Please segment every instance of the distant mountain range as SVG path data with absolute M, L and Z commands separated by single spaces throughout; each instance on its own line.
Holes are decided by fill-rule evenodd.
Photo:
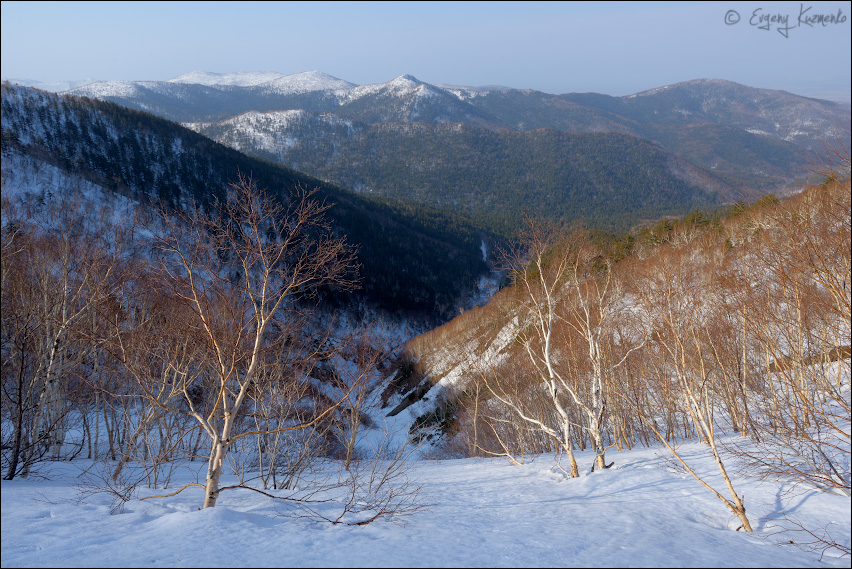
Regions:
M 298 110 L 317 115 L 334 115 L 321 121 L 346 120 L 365 125 L 391 123 L 462 124 L 495 132 L 549 129 L 573 133 L 620 133 L 642 138 L 703 169 L 744 195 L 757 195 L 802 178 L 815 151 L 821 150 L 823 141 L 841 132 L 840 125 L 849 114 L 849 105 L 797 96 L 788 92 L 754 88 L 723 80 L 699 79 L 620 97 L 591 93 L 549 94 L 527 89 L 513 89 L 500 86 L 474 87 L 427 84 L 407 74 L 381 84 L 359 85 L 316 71 L 288 75 L 266 72 L 220 74 L 198 71 L 166 81 L 119 81 L 95 82 L 68 90 L 70 94 L 107 100 L 211 131 L 200 123 L 217 123 L 216 132 L 223 132 L 225 121 L 249 112 L 260 113 Z M 267 149 L 246 144 L 251 137 L 270 137 L 270 132 L 248 132 L 227 137 L 220 134 L 218 141 L 241 138 L 243 152 L 263 154 Z M 303 146 L 312 146 L 311 134 L 302 129 L 298 138 Z M 284 153 L 275 158 L 286 164 L 296 163 Z M 284 140 L 292 135 L 285 131 L 276 131 L 273 135 Z M 326 140 L 329 132 L 320 128 L 315 137 Z M 350 180 L 329 178 L 348 186 Z M 307 173 L 324 176 L 320 168 Z M 381 187 L 369 187 L 374 193 L 383 191 Z
M 3 80 L 15 85 L 30 87 L 45 91 L 56 93 L 65 91 L 97 82 L 97 80 L 92 78 L 87 78 L 79 80 L 68 80 L 53 82 L 45 82 L 38 80 L 29 79 L 11 78 L 8 79 L 4 78 Z
M 821 138 L 850 109 L 848 105 L 798 96 L 787 92 L 754 88 L 723 80 L 700 79 L 654 89 L 623 97 L 615 97 L 593 93 L 575 93 L 552 95 L 527 89 L 513 89 L 499 86 L 485 87 L 443 86 L 427 84 L 409 75 L 403 75 L 385 83 L 360 86 L 318 71 L 312 71 L 287 75 L 271 72 L 254 72 L 221 74 L 199 71 L 164 81 L 100 81 L 70 88 L 69 94 L 114 100 L 182 122 L 225 118 L 249 111 L 301 109 L 319 112 L 332 112 L 364 122 L 457 122 L 517 130 L 530 130 L 548 127 L 572 132 L 621 131 L 642 135 L 642 125 L 686 125 L 709 123 L 742 128 L 756 135 L 772 136 L 808 147 L 813 137 Z
M 407 74 L 385 83 L 360 86 L 315 70 L 288 75 L 275 72 L 212 73 L 198 70 L 165 81 L 94 81 L 90 79 L 52 83 L 12 79 L 12 83 L 87 97 L 112 100 L 181 122 L 229 118 L 248 111 L 300 109 L 340 114 L 363 122 L 456 122 L 525 131 L 544 127 L 574 132 L 620 131 L 639 135 L 648 134 L 642 125 L 691 125 L 708 123 L 741 128 L 755 135 L 772 136 L 810 148 L 814 138 L 821 139 L 849 112 L 849 105 L 799 96 L 783 91 L 754 88 L 723 80 L 699 79 L 620 97 L 589 93 L 548 94 L 532 90 L 497 86 L 475 87 L 426 84 Z M 298 97 L 311 93 L 308 99 Z
M 240 151 L 279 163 L 349 189 L 469 214 L 482 228 L 509 235 L 521 209 L 567 219 L 583 218 L 593 226 L 622 232 L 643 219 L 686 213 L 690 208 L 705 207 L 796 187 L 825 142 L 843 134 L 842 125 L 849 115 L 849 106 L 720 80 L 699 79 L 620 97 L 591 93 L 552 94 L 500 86 L 476 87 L 427 84 L 407 74 L 381 84 L 358 85 L 316 70 L 288 75 L 271 72 L 213 73 L 198 71 L 163 81 L 100 81 L 72 88 L 64 93 L 115 102 L 178 122 Z

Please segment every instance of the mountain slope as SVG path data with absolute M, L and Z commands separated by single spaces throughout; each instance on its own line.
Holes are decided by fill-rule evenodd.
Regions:
M 76 94 L 111 100 L 127 106 L 143 109 L 180 122 L 217 121 L 252 111 L 303 110 L 318 113 L 330 112 L 363 123 L 394 122 L 461 123 L 486 128 L 525 131 L 548 128 L 572 132 L 618 132 L 646 138 L 698 166 L 713 170 L 742 189 L 753 187 L 761 193 L 802 176 L 814 151 L 820 150 L 824 141 L 843 134 L 839 126 L 849 114 L 849 105 L 797 96 L 783 91 L 753 88 L 728 81 L 700 79 L 662 87 L 620 98 L 593 93 L 548 94 L 530 90 L 495 87 L 465 87 L 428 85 L 407 74 L 386 83 L 358 86 L 316 71 L 285 76 L 261 84 L 255 74 L 205 74 L 199 71 L 170 81 L 199 82 L 177 92 L 166 82 L 114 82 L 89 85 L 71 91 Z
M 6 84 L 2 88 L 2 148 L 4 157 L 16 155 L 50 163 L 139 202 L 157 198 L 174 208 L 194 201 L 203 205 L 222 192 L 238 173 L 251 173 L 260 187 L 266 187 L 284 200 L 296 186 L 320 188 L 319 198 L 338 204 L 329 213 L 338 230 L 359 248 L 363 289 L 357 300 L 372 302 L 387 310 L 405 310 L 433 321 L 448 318 L 475 290 L 478 274 L 484 270 L 480 236 L 461 219 L 429 210 L 366 199 L 291 170 L 248 157 L 185 128 L 152 115 L 131 110 L 109 103 L 51 94 Z
M 188 123 L 190 127 L 228 146 L 278 162 L 349 188 L 440 208 L 467 212 L 481 227 L 509 236 L 517 229 L 521 212 L 567 221 L 582 219 L 595 228 L 624 231 L 641 219 L 683 214 L 695 208 L 715 206 L 735 193 L 726 183 L 651 144 L 636 137 L 614 133 L 568 133 L 548 128 L 529 132 L 495 131 L 462 124 L 391 123 L 363 124 L 330 113 L 318 114 L 301 111 L 283 111 L 267 113 L 248 113 L 218 123 Z
M 178 76 L 168 80 L 169 83 L 194 84 L 213 87 L 220 86 L 237 86 L 246 87 L 268 82 L 285 77 L 283 74 L 275 72 L 248 72 L 226 73 L 216 73 L 204 71 L 195 71 Z
M 814 140 L 838 127 L 837 120 L 849 112 L 848 107 L 841 104 L 798 96 L 784 91 L 755 88 L 724 80 L 698 79 L 655 89 L 608 101 L 603 97 L 586 97 L 574 94 L 561 97 L 595 108 L 605 109 L 630 119 L 649 124 L 663 125 L 711 123 L 739 128 L 757 134 L 774 137 L 806 147 L 812 147 Z
M 303 109 L 319 112 L 334 112 L 365 122 L 409 121 L 428 122 L 468 122 L 472 124 L 490 124 L 469 105 L 451 93 L 406 75 L 382 84 L 359 86 L 316 71 L 274 78 L 260 84 L 254 74 L 230 74 L 223 77 L 197 72 L 168 81 L 115 81 L 94 83 L 70 90 L 68 94 L 112 101 L 128 107 L 148 111 L 178 122 L 218 120 L 251 111 Z

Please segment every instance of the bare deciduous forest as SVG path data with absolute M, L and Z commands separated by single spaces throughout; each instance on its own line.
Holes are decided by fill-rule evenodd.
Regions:
M 556 467 L 569 477 L 577 477 L 580 469 L 608 468 L 606 450 L 661 444 L 675 461 L 740 519 L 742 530 L 751 531 L 748 514 L 725 457 L 747 464 L 746 473 L 771 479 L 790 478 L 828 491 L 850 496 L 850 183 L 838 181 L 838 172 L 848 172 L 848 152 L 835 153 L 835 170 L 825 171 L 825 182 L 783 201 L 768 197 L 749 207 L 738 206 L 725 221 L 700 217 L 670 226 L 664 237 L 637 241 L 623 260 L 612 245 L 602 245 L 581 229 L 566 231 L 531 219 L 519 245 L 503 253 L 514 283 L 482 307 L 408 343 L 407 350 L 420 376 L 441 378 L 451 371 L 454 375 L 448 413 L 452 418 L 447 449 L 460 455 L 505 456 L 517 464 L 539 453 L 556 452 Z M 711 487 L 677 452 L 679 442 L 697 439 L 705 444 L 725 484 Z M 573 451 L 593 449 L 595 464 L 578 465 Z M 721 443 L 719 438 L 736 432 L 743 443 Z M 489 356 L 468 362 L 466 349 Z M 436 424 L 435 415 L 423 418 L 423 425 Z

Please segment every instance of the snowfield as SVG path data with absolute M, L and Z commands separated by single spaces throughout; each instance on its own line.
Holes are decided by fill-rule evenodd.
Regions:
M 735 530 L 739 521 L 690 476 L 673 469 L 663 449 L 640 449 L 607 455 L 616 463 L 609 471 L 588 472 L 594 456 L 589 451 L 577 453 L 584 475 L 570 481 L 552 470 L 553 456 L 540 456 L 518 467 L 502 459 L 415 460 L 408 476 L 422 487 L 421 500 L 429 508 L 394 521 L 378 520 L 366 526 L 344 526 L 291 517 L 287 504 L 241 488 L 223 492 L 216 507 L 201 511 L 202 489 L 191 488 L 175 497 L 128 501 L 122 513 L 110 515 L 110 498 L 102 493 L 80 501 L 78 476 L 92 461 L 45 463 L 39 471 L 48 479 L 2 481 L 2 567 L 141 567 L 276 566 L 316 567 L 539 566 L 633 567 L 654 566 L 723 567 L 850 567 L 850 560 L 830 551 L 823 556 L 789 544 L 811 541 L 803 531 L 778 532 L 793 525 L 783 519 L 782 510 L 811 530 L 827 527 L 835 541 L 850 546 L 850 498 L 736 475 L 734 480 L 756 532 L 750 535 Z M 721 483 L 706 447 L 688 442 L 679 449 L 710 481 Z M 174 475 L 170 492 L 197 477 L 186 468 Z M 322 512 L 330 516 L 340 508 L 335 504 L 322 504 Z M 190 463 L 203 481 L 203 464 Z M 223 485 L 236 483 L 235 475 L 223 476 Z M 139 496 L 167 493 L 143 488 Z

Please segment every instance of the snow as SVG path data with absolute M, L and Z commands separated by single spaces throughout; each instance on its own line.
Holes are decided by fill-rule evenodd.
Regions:
M 217 73 L 205 71 L 196 71 L 184 74 L 165 81 L 96 81 L 89 79 L 78 82 L 65 82 L 51 90 L 95 98 L 120 97 L 132 98 L 140 95 L 140 89 L 148 89 L 158 93 L 185 99 L 185 92 L 175 89 L 180 86 L 200 85 L 217 89 L 252 89 L 267 95 L 288 95 L 312 92 L 327 92 L 342 104 L 382 92 L 394 96 L 414 95 L 419 98 L 440 96 L 444 89 L 426 84 L 410 75 L 402 75 L 388 82 L 361 86 L 316 70 L 286 75 L 275 72 L 249 72 Z M 23 85 L 38 83 L 32 80 L 18 80 Z M 492 89 L 484 87 L 469 89 L 484 92 Z M 36 87 L 47 89 L 46 84 L 37 84 Z
M 394 523 L 382 519 L 365 527 L 340 527 L 287 517 L 287 505 L 243 489 L 224 492 L 217 508 L 198 512 L 201 490 L 193 488 L 173 498 L 129 501 L 123 513 L 110 516 L 110 498 L 102 493 L 80 501 L 77 487 L 83 471 L 96 472 L 102 465 L 85 460 L 40 464 L 45 479 L 3 481 L 0 485 L 3 566 L 418 566 L 849 566 L 850 559 L 804 551 L 786 542 L 809 540 L 802 532 L 778 532 L 791 526 L 783 511 L 814 531 L 828 526 L 837 541 L 850 545 L 850 499 L 788 482 L 764 481 L 738 473 L 733 480 L 756 530 L 751 536 L 734 531 L 739 521 L 691 477 L 672 468 L 664 450 L 656 447 L 608 454 L 615 467 L 591 474 L 592 452 L 577 452 L 583 476 L 569 481 L 552 471 L 553 456 L 540 456 L 518 467 L 500 459 L 415 460 L 409 476 L 423 487 L 423 501 L 428 509 Z M 100 190 L 83 179 L 72 179 L 57 188 L 62 171 L 46 165 L 36 168 L 28 158 L 5 155 L 14 165 L 3 193 L 42 195 L 67 188 L 97 201 Z M 472 350 L 458 358 L 442 358 L 454 368 L 445 370 L 439 386 L 455 384 L 476 357 L 495 362 L 517 333 L 518 318 L 501 329 L 482 356 Z M 679 447 L 684 457 L 719 489 L 723 488 L 706 447 L 694 442 Z M 434 405 L 436 391 L 390 420 L 394 442 L 402 443 L 414 418 Z M 204 478 L 204 462 L 182 466 L 173 477 L 170 490 Z M 299 110 L 276 113 L 248 113 L 241 118 L 247 124 L 297 120 Z M 429 89 L 407 75 L 395 80 L 396 88 Z M 365 430 L 365 442 L 379 443 L 381 431 Z M 325 474 L 336 476 L 338 464 L 328 462 Z M 142 489 L 138 497 L 160 494 L 164 490 Z M 236 476 L 228 472 L 222 482 L 225 486 L 236 483 Z M 336 504 L 327 503 L 322 511 L 333 512 Z
M 168 80 L 166 81 L 170 83 L 198 84 L 208 86 L 236 86 L 245 87 L 257 85 L 285 77 L 283 74 L 275 72 L 250 72 L 218 73 L 203 71 L 193 71 Z
M 499 85 L 477 86 L 464 86 L 439 83 L 435 86 L 455 96 L 460 100 L 464 101 L 478 97 L 485 96 L 493 92 L 503 92 L 512 90 L 512 88 Z
M 91 78 L 87 78 L 79 80 L 71 80 L 51 82 L 45 82 L 29 79 L 17 79 L 11 78 L 9 79 L 3 78 L 2 81 L 9 81 L 10 83 L 56 93 L 80 87 L 96 82 L 98 80 Z
M 259 86 L 264 92 L 278 94 L 296 94 L 317 91 L 340 90 L 350 89 L 357 86 L 349 82 L 332 76 L 316 70 L 279 77 Z
M 94 98 L 119 97 L 133 97 L 137 95 L 139 91 L 139 86 L 143 82 L 123 81 L 99 81 L 72 89 L 63 93 L 79 96 Z
M 291 94 L 339 89 L 346 89 L 356 86 L 354 84 L 319 71 L 315 70 L 287 75 L 275 72 L 251 72 L 217 73 L 202 71 L 191 72 L 168 80 L 169 83 L 197 84 L 212 87 L 257 87 L 268 94 Z
M 113 209 L 114 221 L 131 218 L 135 202 L 95 184 L 76 174 L 66 172 L 55 166 L 21 155 L 13 149 L 7 149 L 3 155 L 5 177 L 3 191 L 3 195 L 21 201 L 31 201 L 40 197 L 49 201 L 51 196 L 74 196 L 89 204 L 89 209 L 94 212 L 100 211 L 103 206 L 108 205 Z
M 345 126 L 350 137 L 356 128 L 352 120 L 330 113 L 314 113 L 298 109 L 266 112 L 250 111 L 237 116 L 214 123 L 193 122 L 181 123 L 187 128 L 203 134 L 211 127 L 224 128 L 226 135 L 217 140 L 238 150 L 242 150 L 245 142 L 249 141 L 248 148 L 261 149 L 281 155 L 289 149 L 302 143 L 297 134 L 292 133 L 290 129 L 300 122 L 308 122 L 319 125 L 338 126 Z
M 796 130 L 792 130 L 786 134 L 783 139 L 789 142 L 794 140 L 798 136 L 808 136 L 808 132 Z
M 836 539 L 849 545 L 850 498 L 741 478 L 735 480 L 756 531 L 752 534 L 734 531 L 738 523 L 718 500 L 690 477 L 672 470 L 660 448 L 611 453 L 615 467 L 590 474 L 591 452 L 577 453 L 585 474 L 571 481 L 551 471 L 553 457 L 543 456 L 517 467 L 502 459 L 416 460 L 408 474 L 422 489 L 422 500 L 429 508 L 397 521 L 377 521 L 364 527 L 338 526 L 289 517 L 287 505 L 247 490 L 225 491 L 214 509 L 199 510 L 201 489 L 192 488 L 174 497 L 128 502 L 122 514 L 110 515 L 110 498 L 101 494 L 80 501 L 75 485 L 89 461 L 51 463 L 47 479 L 2 481 L 2 557 L 4 567 L 63 566 L 121 567 L 300 566 L 537 566 L 848 567 L 850 560 L 801 550 L 784 542 L 806 540 L 802 533 L 777 533 L 790 525 L 780 517 L 784 508 L 808 528 L 829 527 Z M 704 446 L 689 442 L 679 450 L 715 483 L 713 462 Z M 203 476 L 203 464 L 193 463 L 200 473 L 184 469 L 174 475 L 184 483 Z M 236 477 L 224 476 L 224 485 L 236 483 Z M 143 490 L 142 495 L 162 494 L 162 490 Z
M 413 94 L 418 97 L 425 96 L 433 96 L 437 93 L 427 85 L 411 75 L 406 74 L 395 78 L 388 82 L 382 83 L 358 86 L 344 90 L 335 90 L 334 95 L 338 98 L 338 103 L 342 105 L 356 100 L 366 96 L 381 94 L 397 97 L 401 97 Z

